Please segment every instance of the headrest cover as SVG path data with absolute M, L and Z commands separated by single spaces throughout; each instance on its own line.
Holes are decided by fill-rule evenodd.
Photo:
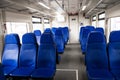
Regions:
M 37 44 L 35 34 L 33 33 L 27 33 L 23 35 L 22 39 L 22 43 L 25 44 Z
M 96 28 L 95 31 L 100 31 L 100 32 L 104 33 L 104 32 L 103 28 Z
M 5 37 L 5 44 L 20 44 L 20 40 L 18 34 L 7 34 Z
M 52 33 L 51 29 L 50 28 L 46 28 L 44 32 L 47 33 Z
M 55 33 L 55 35 L 63 36 L 62 31 L 60 28 L 58 28 Z
M 39 30 L 34 30 L 35 37 L 36 36 L 41 36 L 41 31 Z
M 40 44 L 54 44 L 54 41 L 52 35 L 48 33 L 43 33 L 41 36 Z
M 87 37 L 90 32 L 90 30 L 86 28 L 83 28 L 83 33 L 82 37 Z
M 92 31 L 95 29 L 94 26 L 86 26 L 86 28 L 90 29 Z
M 110 33 L 109 42 L 120 42 L 120 37 L 119 37 L 120 35 L 120 31 L 113 31 Z
M 103 35 L 101 32 L 93 31 L 92 33 L 91 31 L 88 37 L 88 44 L 91 43 L 104 43 L 105 41 L 104 33 Z

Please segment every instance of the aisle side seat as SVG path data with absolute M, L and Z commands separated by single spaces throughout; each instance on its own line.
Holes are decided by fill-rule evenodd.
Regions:
M 37 43 L 39 46 L 40 44 L 41 31 L 39 30 L 34 30 L 34 33 L 36 37 Z
M 108 52 L 110 65 L 110 69 L 114 76 L 115 76 L 116 80 L 120 80 L 120 36 L 119 38 L 120 34 L 120 31 L 112 31 L 110 34 L 108 48 Z
M 18 67 L 18 59 L 20 47 L 20 40 L 18 34 L 8 34 L 5 36 L 4 43 L 5 41 L 4 46 L 2 58 L 2 64 L 4 72 L 4 75 L 7 76 L 9 75 L 9 73 Z
M 50 34 L 44 33 L 43 33 L 41 37 L 41 42 L 40 40 L 41 44 L 40 42 L 41 46 L 40 44 L 38 51 L 37 63 L 37 67 L 31 75 L 32 78 L 49 79 L 52 79 L 54 77 L 56 70 L 56 47 L 55 47 L 53 38 Z
M 85 58 L 86 62 L 86 68 L 88 76 L 88 79 L 91 80 L 114 80 L 114 78 L 112 74 L 109 70 L 108 59 L 106 47 L 106 44 L 104 34 L 103 34 L 100 32 L 99 32 L 93 31 L 95 32 L 91 32 L 88 38 L 88 42 L 87 47 Z

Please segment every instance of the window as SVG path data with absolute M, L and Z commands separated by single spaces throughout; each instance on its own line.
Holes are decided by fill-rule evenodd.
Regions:
M 46 28 L 50 28 L 50 24 L 49 19 L 45 18 L 44 19 L 44 31 Z
M 98 16 L 98 20 L 104 20 L 105 18 L 105 12 L 101 12 L 103 13 L 99 13 Z
M 44 19 L 44 24 L 49 24 L 49 19 L 45 18 Z
M 42 25 L 43 27 L 42 22 L 42 18 L 33 16 L 32 18 L 33 26 L 33 31 L 36 30 L 41 30 L 39 31 L 43 32 L 43 28 Z
M 96 27 L 96 16 L 93 16 L 92 19 L 92 26 Z
M 116 18 L 111 18 L 111 31 L 120 30 L 120 17 L 114 17 Z
M 27 28 L 29 28 L 29 24 L 28 23 L 24 23 L 14 22 L 8 22 L 6 23 L 7 31 L 8 35 L 10 33 L 17 33 L 19 35 L 21 43 L 22 43 L 22 38 L 23 34 L 27 33 L 29 29 Z
M 35 23 L 42 23 L 42 19 L 39 17 L 32 17 L 32 22 Z
M 101 28 L 105 29 L 105 12 L 101 12 L 103 13 L 99 13 L 98 16 L 98 27 L 103 27 Z

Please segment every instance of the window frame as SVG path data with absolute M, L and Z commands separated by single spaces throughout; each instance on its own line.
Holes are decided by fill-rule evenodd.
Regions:
M 44 24 L 49 24 L 50 23 L 50 19 L 46 18 L 44 18 Z M 45 20 L 48 20 L 48 22 L 45 22 Z
M 42 19 L 43 18 L 39 17 L 32 16 L 32 18 L 36 18 L 40 19 L 40 22 L 36 22 L 32 21 L 33 24 L 42 24 Z
M 100 15 L 105 14 L 105 11 L 98 14 L 98 21 L 101 20 L 105 20 L 105 16 L 104 18 L 100 18 Z

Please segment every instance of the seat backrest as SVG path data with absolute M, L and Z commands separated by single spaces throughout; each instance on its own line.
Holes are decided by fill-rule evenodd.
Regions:
M 20 46 L 20 42 L 18 34 L 7 34 L 5 37 L 4 42 L 4 46 L 2 58 L 2 65 L 5 66 L 12 66 L 17 67 L 18 65 L 18 58 Z
M 52 31 L 54 35 L 55 33 L 57 29 L 58 28 L 53 27 L 52 26 Z
M 120 39 L 119 34 L 120 36 L 120 31 L 112 31 L 110 34 L 109 38 L 108 51 L 109 58 L 110 64 L 110 68 L 111 70 L 120 69 Z
M 83 31 L 81 43 L 84 44 L 88 43 L 87 42 L 88 36 L 90 32 L 90 30 L 86 28 L 84 28 Z
M 100 32 L 94 31 L 90 33 L 88 39 L 86 53 L 85 58 L 86 62 L 87 70 L 98 69 L 108 69 L 108 59 L 107 55 L 106 44 L 104 34 L 103 34 Z
M 68 31 L 64 26 L 62 29 L 64 40 L 65 38 L 65 43 L 67 43 L 68 39 Z
M 37 67 L 38 67 L 41 68 L 39 67 L 44 68 L 56 68 L 56 49 L 54 43 L 53 37 L 49 34 L 45 33 L 43 33 L 41 37 L 40 45 L 41 44 L 39 47 L 38 54 L 38 58 Z
M 67 35 L 68 41 L 69 39 L 69 28 L 68 27 L 64 27 L 65 31 L 66 29 Z
M 0 80 L 6 80 L 3 72 L 3 68 L 1 64 L 0 65 Z
M 82 38 L 83 30 L 85 27 L 81 27 L 80 29 L 79 36 L 79 40 L 81 43 Z
M 20 52 L 19 61 L 19 67 L 35 67 L 36 63 L 36 57 L 37 49 L 37 45 L 36 38 L 34 33 L 27 33 L 23 35 L 22 39 L 22 43 Z
M 104 34 L 104 29 L 100 27 L 99 27 L 94 30 L 97 31 L 98 31 Z
M 41 31 L 39 30 L 34 30 L 34 34 L 35 34 L 38 45 L 40 45 L 40 43 Z
M 85 27 L 91 30 L 89 31 L 94 31 L 95 30 L 94 26 L 87 26 Z

